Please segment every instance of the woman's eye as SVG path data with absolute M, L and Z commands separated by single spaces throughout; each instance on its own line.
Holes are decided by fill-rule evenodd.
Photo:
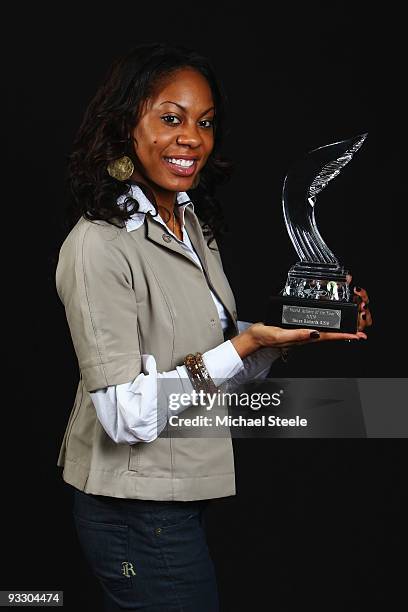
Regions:
M 161 118 L 165 120 L 168 119 L 179 119 L 176 116 L 172 115 L 166 115 Z M 170 124 L 171 125 L 178 125 L 178 123 L 175 123 L 171 121 L 165 121 L 165 122 Z
M 170 125 L 177 125 L 181 122 L 180 121 L 175 115 L 166 115 L 161 118 L 162 119 L 167 123 Z M 213 127 L 214 121 L 213 119 L 209 120 L 204 120 L 199 123 L 206 123 L 208 124 L 202 127 L 204 127 L 208 129 Z M 172 120 L 176 119 L 178 123 L 177 123 Z
M 210 120 L 206 119 L 208 120 L 203 120 L 203 122 L 206 122 L 210 124 L 205 126 L 203 127 L 209 128 L 213 127 L 214 123 L 214 120 Z

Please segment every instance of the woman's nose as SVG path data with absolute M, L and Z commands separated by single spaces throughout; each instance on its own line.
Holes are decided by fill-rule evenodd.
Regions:
M 190 126 L 184 125 L 178 135 L 177 134 L 176 143 L 182 145 L 187 145 L 193 147 L 199 146 L 202 142 L 200 133 L 199 132 L 197 126 Z

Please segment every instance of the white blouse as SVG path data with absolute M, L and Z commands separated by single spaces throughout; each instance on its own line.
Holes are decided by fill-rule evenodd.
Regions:
M 103 388 L 90 393 L 98 417 L 104 429 L 114 442 L 132 444 L 142 441 L 150 442 L 157 438 L 165 426 L 169 416 L 184 411 L 188 406 L 169 410 L 165 389 L 165 379 L 171 379 L 171 393 L 191 393 L 193 388 L 185 366 L 177 366 L 175 370 L 158 373 L 154 356 L 149 354 L 142 354 L 142 372 L 132 381 Z M 216 347 L 203 353 L 202 357 L 211 378 L 225 380 L 230 392 L 240 384 L 252 380 L 266 377 L 273 361 L 280 356 L 280 350 L 265 346 L 242 360 L 231 341 L 227 340 Z M 155 218 L 183 247 L 196 263 L 202 268 L 200 260 L 190 240 L 184 224 L 184 209 L 188 205 L 195 207 L 186 192 L 177 192 L 177 201 L 184 204 L 176 207 L 182 229 L 183 237 L 182 241 L 170 230 L 158 214 Z M 138 186 L 132 184 L 132 195 L 140 203 L 139 210 L 126 223 L 127 231 L 132 231 L 143 225 L 145 213 L 150 211 L 155 215 L 155 208 Z M 210 293 L 215 303 L 223 330 L 228 328 L 228 315 L 222 304 L 209 287 Z M 237 320 L 239 333 L 252 324 Z M 122 206 L 126 196 L 120 196 L 117 203 Z M 158 401 L 159 396 L 163 399 L 164 393 L 164 401 Z

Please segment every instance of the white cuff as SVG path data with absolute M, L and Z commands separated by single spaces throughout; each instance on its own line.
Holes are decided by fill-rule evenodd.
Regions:
M 244 365 L 242 360 L 231 341 L 229 340 L 202 354 L 203 360 L 211 378 L 215 381 L 220 379 L 223 381 L 234 376 L 243 369 Z

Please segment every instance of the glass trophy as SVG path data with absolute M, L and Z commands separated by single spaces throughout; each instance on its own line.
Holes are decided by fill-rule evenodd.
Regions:
M 315 218 L 316 197 L 353 157 L 366 139 L 367 133 L 352 138 L 320 147 L 313 150 L 292 166 L 284 181 L 282 202 L 286 229 L 300 260 L 289 269 L 285 286 L 279 296 L 269 296 L 265 324 L 287 328 L 304 328 L 309 326 L 316 330 L 352 333 L 356 333 L 358 328 L 358 305 L 354 303 L 347 279 L 348 272 L 326 244 L 319 232 Z

